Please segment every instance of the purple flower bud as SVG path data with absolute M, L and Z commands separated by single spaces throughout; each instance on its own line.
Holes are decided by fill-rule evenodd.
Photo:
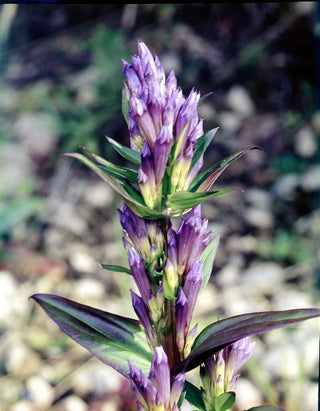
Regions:
M 236 381 L 239 376 L 238 372 L 241 367 L 250 357 L 253 353 L 256 344 L 250 342 L 250 337 L 246 337 L 226 347 L 215 354 L 210 359 L 206 360 L 204 366 L 201 367 L 200 373 L 204 389 L 204 399 L 208 408 L 211 408 L 210 405 L 216 397 L 225 392 L 234 391 L 235 389 Z
M 155 144 L 154 153 L 155 175 L 157 185 L 160 186 L 163 178 L 166 166 L 167 166 L 168 158 L 171 146 L 172 136 L 170 130 L 168 126 L 164 125 L 161 130 L 157 137 Z
M 149 379 L 145 376 L 141 370 L 129 362 L 129 377 L 131 381 L 132 389 L 136 394 L 139 402 L 148 409 L 152 407 L 152 406 L 156 401 L 157 391 Z
M 152 292 L 149 279 L 147 274 L 145 268 L 144 262 L 142 258 L 136 251 L 132 246 L 129 250 L 129 264 L 131 272 L 135 281 L 144 303 L 148 306 L 148 301 L 152 296 Z
M 132 291 L 131 290 L 132 304 L 134 309 L 145 331 L 147 337 L 150 342 L 153 346 L 156 344 L 156 333 L 155 329 L 150 320 L 148 309 L 143 301 L 141 297 L 140 297 Z
M 175 378 L 172 385 L 171 389 L 171 393 L 170 404 L 173 410 L 174 410 L 174 404 L 177 404 L 181 395 L 184 385 L 185 381 L 185 377 L 184 373 L 179 373 Z
M 150 380 L 154 382 L 161 397 L 164 403 L 166 408 L 169 406 L 170 400 L 170 370 L 167 356 L 162 347 L 163 346 L 156 346 L 155 349 L 154 359 L 151 368 L 149 376 Z
M 223 355 L 225 362 L 225 385 L 228 381 L 229 389 L 234 391 L 235 387 L 236 381 L 239 377 L 238 372 L 242 366 L 252 355 L 254 351 L 255 347 L 255 342 L 250 342 L 250 337 L 246 337 L 228 346 L 223 349 Z
M 185 276 L 183 290 L 188 301 L 188 305 L 187 322 L 188 326 L 189 326 L 197 299 L 201 285 L 203 277 L 203 271 L 202 273 L 203 263 L 201 262 L 195 262 L 189 272 Z
M 128 64 L 127 62 L 123 60 L 123 72 L 127 80 L 128 88 L 131 93 L 132 94 L 136 96 L 136 95 L 140 94 L 142 87 L 141 81 L 140 80 L 135 70 L 132 65 Z
M 177 231 L 178 247 L 178 272 L 181 274 L 190 270 L 193 263 L 199 259 L 202 253 L 208 244 L 210 234 L 206 233 L 208 223 L 207 219 L 201 219 L 201 206 L 196 206 L 187 216 L 186 218 L 182 220 Z
M 185 345 L 185 337 L 188 331 L 188 301 L 182 289 L 180 289 L 178 296 L 175 302 L 175 314 L 176 336 L 176 343 L 180 353 L 182 353 Z

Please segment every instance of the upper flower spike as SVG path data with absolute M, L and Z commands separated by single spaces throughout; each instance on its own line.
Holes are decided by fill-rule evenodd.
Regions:
M 123 61 L 123 71 L 126 79 L 123 95 L 128 102 L 128 124 L 131 141 L 131 147 L 141 153 L 141 167 L 139 171 L 139 185 L 146 205 L 151 208 L 159 208 L 162 192 L 162 183 L 167 165 L 171 170 L 171 177 L 170 186 L 166 195 L 181 190 L 186 190 L 202 166 L 202 158 L 200 157 L 189 175 L 192 160 L 198 138 L 203 135 L 203 120 L 199 118 L 197 111 L 200 95 L 194 88 L 186 99 L 183 95 L 181 89 L 177 87 L 177 80 L 172 70 L 166 79 L 164 70 L 157 56 L 153 56 L 145 44 L 141 40 L 138 44 L 138 56 L 134 56 L 130 63 Z

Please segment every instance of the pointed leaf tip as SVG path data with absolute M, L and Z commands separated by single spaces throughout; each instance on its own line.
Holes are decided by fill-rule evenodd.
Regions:
M 153 356 L 142 332 L 138 321 L 90 307 L 56 295 L 48 294 L 35 294 L 30 297 L 35 300 L 44 310 L 53 321 L 59 326 L 62 331 L 102 361 L 107 364 L 127 378 L 129 371 L 128 360 L 129 360 L 144 372 L 148 372 L 150 367 Z

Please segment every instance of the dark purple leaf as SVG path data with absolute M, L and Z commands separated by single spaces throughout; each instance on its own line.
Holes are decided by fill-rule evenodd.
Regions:
M 212 355 L 226 346 L 247 336 L 258 334 L 263 332 L 290 325 L 309 319 L 319 317 L 320 315 L 320 309 L 312 308 L 310 309 L 298 309 L 283 311 L 273 311 L 244 314 L 232 317 L 213 323 L 208 326 L 199 334 L 194 343 L 190 353 L 186 360 L 174 368 L 174 372 L 179 372 L 184 368 L 189 371 L 202 363 Z
M 129 371 L 128 360 L 148 374 L 153 356 L 146 341 L 144 333 L 142 332 L 138 321 L 113 314 L 66 299 L 59 296 L 48 294 L 35 294 L 30 298 L 33 298 L 67 335 L 91 352 L 96 357 L 116 370 L 126 377 Z

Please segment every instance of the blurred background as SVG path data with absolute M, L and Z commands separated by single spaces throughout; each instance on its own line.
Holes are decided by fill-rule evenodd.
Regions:
M 319 69 L 318 42 L 320 9 L 316 2 L 274 2 L 270 3 L 206 4 L 31 5 L 5 4 L 0 7 L 0 246 L 0 409 L 15 411 L 96 411 L 135 410 L 135 403 L 128 382 L 67 338 L 28 296 L 37 293 L 53 293 L 121 315 L 135 316 L 130 304 L 128 277 L 98 268 L 96 261 L 107 264 L 127 264 L 116 209 L 123 203 L 101 179 L 75 161 L 61 157 L 62 152 L 77 151 L 80 144 L 122 165 L 124 160 L 107 150 L 105 135 L 129 145 L 128 131 L 121 113 L 122 60 L 137 53 L 137 40 L 141 38 L 160 59 L 167 73 L 173 68 L 185 95 L 194 87 L 204 94 L 214 92 L 198 107 L 206 129 L 220 128 L 207 152 L 205 166 L 250 145 L 259 145 L 264 151 L 252 151 L 232 165 L 217 182 L 217 187 L 240 187 L 245 191 L 208 201 L 203 207 L 203 215 L 209 219 L 210 227 L 221 239 L 210 283 L 199 299 L 195 315 L 201 328 L 220 317 L 256 311 L 319 307 L 320 270 L 319 257 L 320 219 L 319 206 L 320 186 L 319 142 L 320 116 L 316 73 Z M 243 369 L 238 385 L 238 411 L 263 403 L 282 407 L 289 411 L 316 411 L 318 392 L 318 350 L 319 320 L 311 320 L 294 327 L 270 332 L 253 338 L 257 343 L 255 354 Z M 197 374 L 190 374 L 190 379 L 197 383 Z

